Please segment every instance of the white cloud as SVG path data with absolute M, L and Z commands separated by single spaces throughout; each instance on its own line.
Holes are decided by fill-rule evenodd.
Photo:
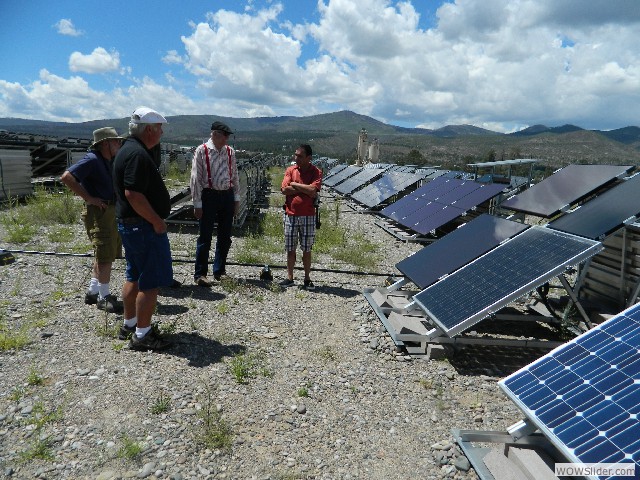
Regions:
M 72 53 L 69 58 L 69 69 L 73 72 L 81 72 L 94 74 L 99 73 L 104 73 L 118 70 L 120 66 L 120 57 L 118 51 L 113 51 L 109 52 L 101 47 L 96 47 L 90 55 L 85 55 L 77 51 Z
M 70 19 L 62 19 L 57 22 L 54 26 L 58 32 L 62 35 L 71 36 L 81 36 L 85 33 L 81 30 L 77 30 L 73 23 Z
M 55 75 L 44 69 L 40 71 L 39 80 L 25 86 L 15 83 L 0 80 L 0 117 L 12 117 L 72 122 L 86 121 L 102 118 L 116 118 L 127 117 L 139 105 L 151 106 L 165 115 L 175 115 L 189 113 L 206 113 L 206 107 L 198 104 L 172 88 L 161 85 L 146 77 L 137 81 L 127 88 L 118 88 L 108 91 L 100 91 L 91 88 L 87 81 L 77 76 L 66 78 Z

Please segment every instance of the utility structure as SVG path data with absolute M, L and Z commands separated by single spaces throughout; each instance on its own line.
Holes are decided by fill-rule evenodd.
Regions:
M 367 163 L 368 149 L 368 137 L 366 129 L 362 128 L 358 138 L 357 154 L 356 163 L 357 166 L 362 166 Z

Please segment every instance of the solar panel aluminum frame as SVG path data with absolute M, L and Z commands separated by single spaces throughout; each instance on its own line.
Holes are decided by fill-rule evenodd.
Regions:
M 581 253 L 563 262 L 544 274 L 528 282 L 509 294 L 471 315 L 453 327 L 449 328 L 415 295 L 414 300 L 415 304 L 425 312 L 431 321 L 449 337 L 457 335 L 481 320 L 495 313 L 517 299 L 553 278 L 563 275 L 566 269 L 582 262 L 604 249 L 602 243 L 562 232 L 565 236 L 574 238 L 590 246 Z M 526 231 L 505 241 L 498 247 L 488 252 L 451 274 L 444 277 L 426 289 L 432 288 L 452 275 L 464 275 L 466 270 L 488 255 L 494 255 L 504 245 L 523 235 Z M 543 229 L 546 227 L 533 226 L 528 230 Z

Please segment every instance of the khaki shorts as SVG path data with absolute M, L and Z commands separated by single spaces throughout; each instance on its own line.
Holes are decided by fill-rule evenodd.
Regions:
M 122 257 L 122 246 L 121 239 L 118 233 L 115 214 L 115 205 L 109 205 L 103 210 L 95 205 L 85 205 L 82 215 L 82 219 L 84 223 L 87 233 L 89 239 L 93 245 L 95 258 L 98 263 L 111 263 L 117 258 Z

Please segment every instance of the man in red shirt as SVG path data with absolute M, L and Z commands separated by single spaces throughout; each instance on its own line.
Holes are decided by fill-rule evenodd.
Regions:
M 320 191 L 322 175 L 320 170 L 311 163 L 312 151 L 310 145 L 302 144 L 295 150 L 295 160 L 296 164 L 287 168 L 281 186 L 281 192 L 286 196 L 284 220 L 285 249 L 287 253 L 287 270 L 288 278 L 279 285 L 286 287 L 293 286 L 294 267 L 296 260 L 296 251 L 297 243 L 300 242 L 304 272 L 304 279 L 303 288 L 312 291 L 315 287 L 310 278 L 311 262 L 311 251 L 315 238 L 316 224 L 314 200 Z

